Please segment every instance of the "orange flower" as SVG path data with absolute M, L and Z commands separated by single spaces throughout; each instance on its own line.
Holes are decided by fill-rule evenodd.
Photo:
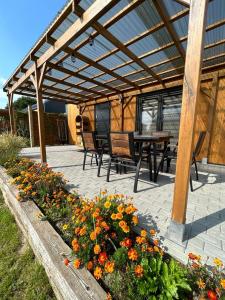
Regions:
M 93 262 L 91 261 L 90 260 L 87 264 L 87 268 L 88 270 L 92 270 L 93 268 Z
M 137 216 L 133 216 L 132 219 L 133 224 L 136 225 L 137 225 L 139 221 L 138 222 L 138 217 Z
M 75 234 L 78 235 L 80 231 L 80 228 L 78 227 L 76 228 L 75 229 Z
M 96 208 L 95 212 L 91 215 L 95 218 L 97 218 L 99 215 L 100 209 L 98 208 Z
M 152 229 L 149 231 L 152 236 L 154 236 L 156 233 L 155 229 Z
M 193 254 L 194 253 L 189 253 L 188 255 L 189 259 L 194 260 L 200 261 L 201 257 L 201 256 Z
M 124 221 L 120 221 L 119 224 L 120 227 L 122 228 L 126 226 L 128 224 Z
M 142 244 L 142 238 L 143 237 L 139 236 L 137 238 L 136 236 L 136 241 L 138 244 Z
M 101 252 L 99 255 L 98 260 L 99 264 L 104 265 L 105 261 L 108 259 L 107 254 L 106 252 Z
M 138 256 L 138 255 L 137 251 L 133 248 L 131 248 L 128 252 L 128 258 L 133 261 L 137 260 Z
M 119 213 L 123 213 L 124 212 L 124 208 L 123 205 L 119 205 L 117 208 L 117 209 Z
M 79 244 L 77 243 L 73 245 L 73 250 L 74 252 L 78 252 L 80 248 Z
M 100 234 L 101 230 L 101 229 L 98 225 L 95 229 L 95 231 L 96 235 Z
M 97 243 L 94 247 L 94 252 L 95 254 L 99 254 L 101 252 L 101 248 Z
M 135 212 L 136 210 L 136 209 L 133 205 L 129 205 L 125 210 L 125 211 L 127 214 L 131 214 Z
M 159 247 L 155 246 L 153 248 L 155 252 L 160 252 Z
M 122 230 L 126 233 L 128 233 L 130 230 L 129 226 L 125 226 L 121 228 L 123 229 Z
M 93 242 L 96 238 L 96 234 L 93 230 L 93 232 L 91 232 L 90 237 L 90 238 Z
M 102 223 L 101 221 L 101 225 L 107 232 L 110 228 L 104 220 Z
M 149 246 L 147 249 L 148 252 L 153 252 L 153 247 Z
M 141 234 L 140 232 L 141 237 L 146 237 L 147 235 L 147 231 L 145 230 L 141 230 Z
M 105 267 L 105 271 L 108 273 L 112 273 L 114 270 L 115 263 L 113 262 L 108 261 L 107 263 L 106 261 Z
M 112 300 L 112 297 L 110 293 L 108 291 L 107 295 L 106 300 Z
M 140 278 L 141 276 L 142 278 L 144 270 L 143 267 L 141 265 L 137 265 L 135 268 L 135 272 L 136 276 Z
M 123 214 L 122 213 L 118 213 L 117 212 L 116 217 L 118 220 L 122 220 L 123 218 Z
M 79 234 L 80 236 L 84 236 L 86 233 L 86 226 L 84 226 L 80 229 Z
M 98 281 L 102 276 L 102 269 L 101 268 L 97 266 L 94 271 L 94 276 Z
M 156 247 L 157 246 L 159 245 L 159 241 L 158 240 L 154 240 L 153 243 Z
M 121 241 L 120 245 L 121 243 L 121 246 L 129 248 L 132 246 L 132 240 L 128 238 L 126 238 L 122 241 Z
M 80 267 L 81 263 L 80 259 L 76 259 L 74 262 L 74 267 L 77 269 Z

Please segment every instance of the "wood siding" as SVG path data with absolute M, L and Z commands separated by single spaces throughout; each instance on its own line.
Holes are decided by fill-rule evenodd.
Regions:
M 70 144 L 74 144 L 79 143 L 78 139 L 79 139 L 77 135 L 76 124 L 76 116 L 79 115 L 79 110 L 77 106 L 73 104 L 68 104 L 67 107 L 68 124 L 68 128 L 69 134 L 68 133 L 69 142 Z

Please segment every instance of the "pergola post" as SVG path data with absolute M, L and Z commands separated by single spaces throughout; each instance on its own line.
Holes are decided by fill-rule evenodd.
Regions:
M 46 64 L 45 64 L 39 69 L 38 70 L 37 65 L 35 62 L 36 67 L 35 68 L 35 74 L 30 76 L 30 78 L 32 81 L 36 90 L 37 105 L 38 121 L 39 139 L 41 156 L 41 160 L 42 164 L 47 162 L 46 156 L 45 137 L 44 117 L 44 109 L 42 95 L 42 86 L 44 78 L 44 76 L 46 68 Z
M 16 132 L 16 126 L 14 113 L 13 104 L 13 93 L 9 94 L 8 95 L 8 108 L 9 112 L 10 124 L 11 134 L 15 134 Z
M 32 106 L 30 105 L 28 105 L 28 114 L 29 126 L 30 142 L 30 146 L 33 147 L 34 147 L 34 138 L 33 123 L 33 115 Z
M 202 57 L 204 38 L 205 24 L 208 0 L 195 1 L 193 0 L 190 4 L 189 24 L 187 49 L 185 65 L 185 69 L 183 83 L 183 88 L 181 116 L 178 147 L 178 151 L 176 169 L 176 176 L 172 210 L 171 223 L 168 229 L 168 237 L 173 240 L 182 242 L 184 238 L 187 205 L 190 174 L 190 170 L 192 162 L 192 157 L 194 136 L 194 132 L 196 116 L 196 109 L 200 91 L 200 81 Z

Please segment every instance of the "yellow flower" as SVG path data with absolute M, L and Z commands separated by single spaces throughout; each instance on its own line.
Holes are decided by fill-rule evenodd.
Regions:
M 100 267 L 96 267 L 94 271 L 94 276 L 98 281 L 102 276 L 102 269 Z
M 223 289 L 225 289 L 225 279 L 221 279 L 220 283 Z
M 147 235 L 147 231 L 145 230 L 141 230 L 141 234 L 140 234 L 142 237 L 146 237 Z
M 74 262 L 74 266 L 77 270 L 79 268 L 81 263 L 80 259 L 76 259 Z
M 116 217 L 118 220 L 122 220 L 123 218 L 123 214 L 122 213 L 118 213 L 117 212 Z
M 113 220 L 116 220 L 117 218 L 117 214 L 113 213 L 111 216 L 112 221 Z
M 216 266 L 218 267 L 222 267 L 223 266 L 223 262 L 218 258 L 215 258 L 213 261 Z
M 90 237 L 90 238 L 93 242 L 96 238 L 96 234 L 93 230 L 93 232 L 91 232 Z
M 198 286 L 200 289 L 204 289 L 206 285 L 204 281 L 201 279 L 200 278 L 197 282 Z
M 67 230 L 68 228 L 68 224 L 64 224 L 63 226 L 63 230 Z
M 114 262 L 112 262 L 108 261 L 107 263 L 106 261 L 105 267 L 105 271 L 108 273 L 112 273 L 114 270 L 114 264 L 115 266 Z
M 124 212 L 124 208 L 123 205 L 119 205 L 117 208 L 117 209 L 119 213 L 123 213 Z
M 111 202 L 110 201 L 106 201 L 104 204 L 104 207 L 107 209 L 109 209 L 111 205 Z
M 126 233 L 128 233 L 130 230 L 129 226 L 125 226 L 121 229 Z

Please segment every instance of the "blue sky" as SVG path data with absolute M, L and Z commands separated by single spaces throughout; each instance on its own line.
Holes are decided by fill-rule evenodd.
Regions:
M 0 3 L 0 108 L 4 108 L 7 102 L 6 96 L 2 90 L 2 86 L 12 73 L 46 28 L 66 2 L 66 0 L 1 0 Z

